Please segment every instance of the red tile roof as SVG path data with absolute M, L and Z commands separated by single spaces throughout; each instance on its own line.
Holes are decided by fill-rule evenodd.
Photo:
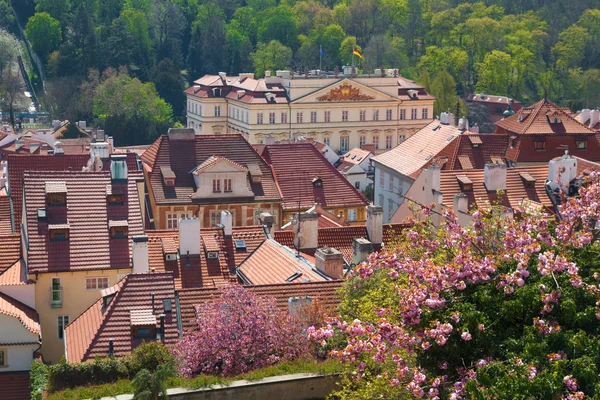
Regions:
M 409 137 L 393 149 L 370 159 L 396 171 L 408 177 L 415 178 L 419 175 L 421 171 L 433 163 L 443 164 L 444 160 L 453 156 L 456 152 L 457 146 L 459 142 L 457 138 L 463 133 L 452 125 L 441 124 L 439 120 L 435 120 L 425 127 Z
M 0 272 L 0 286 L 24 285 L 29 283 L 26 275 L 25 274 L 24 262 L 21 260 L 19 260 L 10 267 L 3 272 Z
M 111 185 L 110 171 L 96 172 L 77 172 L 52 171 L 48 172 L 24 172 L 24 190 L 27 207 L 26 214 L 27 219 L 29 248 L 28 255 L 28 273 L 79 270 L 92 270 L 130 267 L 131 237 L 144 233 L 142 221 L 137 184 L 143 177 L 140 171 L 130 171 L 123 204 L 107 204 L 106 188 Z M 48 181 L 64 181 L 67 188 L 67 206 L 46 206 L 45 184 Z M 128 240 L 120 239 L 111 239 L 109 229 L 109 220 L 128 220 Z M 50 241 L 48 229 L 52 224 L 69 225 L 69 239 L 64 241 Z M 47 210 L 47 221 L 38 221 L 38 211 L 41 207 Z
M 456 138 L 456 142 L 454 148 L 454 152 L 448 156 L 448 161 L 442 166 L 442 170 L 479 169 L 483 169 L 486 164 L 502 160 L 503 164 L 508 145 L 509 139 L 507 135 L 477 134 L 464 133 Z
M 194 202 L 225 203 L 248 202 L 247 198 L 240 199 L 232 198 L 191 199 L 191 195 L 195 192 L 195 183 L 191 171 L 211 157 L 216 156 L 224 157 L 236 163 L 246 167 L 251 164 L 257 164 L 262 172 L 261 183 L 252 183 L 250 179 L 247 179 L 248 188 L 254 193 L 254 202 L 279 201 L 281 197 L 269 166 L 261 158 L 251 145 L 240 135 L 196 135 L 194 140 L 170 140 L 168 135 L 163 135 L 156 140 L 141 157 L 149 174 L 149 182 L 146 182 L 151 186 L 157 204 L 190 204 Z M 175 187 L 168 187 L 164 185 L 160 170 L 161 166 L 168 166 L 176 174 Z
M 553 212 L 553 205 L 551 200 L 546 193 L 545 182 L 548 176 L 548 165 L 543 166 L 536 166 L 517 168 L 507 168 L 506 189 L 500 204 L 513 209 L 522 208 L 525 203 L 524 200 L 532 201 L 540 204 L 546 207 L 546 211 Z M 463 192 L 468 198 L 469 206 L 485 207 L 498 202 L 499 197 L 495 192 L 488 192 L 484 184 L 484 170 L 480 169 L 478 170 L 450 171 L 442 171 L 440 179 L 440 190 L 443 196 L 443 204 L 448 207 L 452 207 L 453 203 L 454 195 Z M 463 175 L 473 182 L 473 190 L 462 192 L 456 176 Z M 536 179 L 533 187 L 528 187 L 520 174 L 527 173 Z
M 504 131 L 496 131 L 499 133 L 505 133 L 521 135 L 593 135 L 595 132 L 575 119 L 572 115 L 548 100 L 544 99 L 529 107 L 525 107 L 516 112 L 515 114 L 496 123 L 497 127 Z M 547 117 L 551 114 L 557 116 L 561 119 L 561 123 L 550 123 Z
M 318 222 L 318 228 L 328 228 L 348 226 L 350 225 L 345 221 L 343 217 L 337 217 L 332 213 L 326 210 L 324 210 L 320 204 L 316 204 L 304 212 L 307 213 L 315 212 L 319 215 Z M 282 227 L 283 230 L 293 230 L 293 225 L 291 220 Z
M 573 157 L 577 159 L 577 176 L 582 176 L 586 174 L 587 173 L 595 171 L 600 171 L 600 163 L 593 162 L 577 157 Z
M 319 228 L 318 233 L 318 247 L 326 246 L 337 249 L 342 253 L 347 264 L 351 264 L 352 260 L 353 250 L 352 246 L 354 238 L 368 238 L 368 234 L 366 226 L 346 226 L 348 227 L 330 228 Z M 389 224 L 383 226 L 383 243 L 389 243 L 408 226 L 405 224 Z M 295 248 L 293 241 L 295 232 L 288 230 L 283 231 L 275 231 L 273 235 L 274 240 L 281 244 L 291 248 Z M 380 250 L 377 246 L 374 250 Z
M 482 94 L 471 94 L 466 96 L 466 102 L 488 103 L 492 103 L 506 105 L 510 104 L 517 105 L 517 106 L 522 103 L 518 100 L 516 100 L 506 96 L 502 96 Z
M 0 313 L 12 317 L 17 318 L 26 329 L 35 334 L 39 335 L 41 332 L 38 316 L 35 310 L 24 304 L 5 294 L 0 291 Z
M 275 298 L 279 309 L 284 311 L 288 310 L 288 299 L 291 297 L 309 297 L 313 299 L 319 299 L 324 302 L 326 306 L 333 309 L 338 306 L 340 299 L 338 292 L 344 281 L 321 281 L 319 282 L 306 282 L 265 285 L 253 285 L 245 286 L 246 289 L 259 296 L 267 296 Z M 179 292 L 182 318 L 184 330 L 193 328 L 196 311 L 196 307 L 208 301 L 212 301 L 218 298 L 222 293 L 220 288 L 203 288 L 201 289 L 184 289 Z
M 514 143 L 506 152 L 506 158 L 516 163 L 531 162 L 542 163 L 546 163 L 555 158 L 564 156 L 566 150 L 568 150 L 569 155 L 587 159 L 593 161 L 600 161 L 600 142 L 599 138 L 593 135 L 584 136 L 568 135 L 520 135 L 517 137 L 511 136 L 510 140 Z M 582 140 L 587 141 L 587 149 L 578 149 L 577 142 Z M 544 150 L 537 150 L 535 143 L 539 140 L 543 141 L 545 146 Z
M 179 251 L 179 232 L 175 230 L 169 230 L 148 231 L 149 241 L 149 266 L 157 271 L 169 271 L 174 273 L 175 284 L 178 289 L 184 288 L 207 287 L 221 287 L 238 281 L 234 269 L 245 259 L 262 243 L 267 239 L 262 226 L 252 226 L 248 227 L 234 227 L 231 238 L 223 236 L 222 229 L 201 229 L 202 251 L 201 257 L 191 257 L 181 256 L 175 261 L 166 261 L 165 254 Z M 246 240 L 246 251 L 240 251 L 235 249 L 235 240 Z M 216 251 L 219 255 L 218 260 L 209 260 L 206 254 L 210 251 Z
M 21 250 L 20 235 L 7 235 L 5 236 L 0 236 L 0 273 L 4 272 L 8 268 L 11 266 L 21 258 Z
M 30 376 L 29 371 L 24 372 L 10 372 L 0 373 L 0 391 L 0 400 L 30 400 L 31 396 L 29 384 Z
M 173 312 L 165 314 L 165 333 L 163 343 L 169 345 L 174 344 L 178 337 L 174 282 L 171 272 L 162 273 L 129 274 L 114 286 L 103 292 L 107 299 L 113 296 L 108 305 L 104 306 L 104 297 L 93 304 L 65 328 L 67 362 L 81 362 L 92 359 L 97 356 L 103 357 L 108 355 L 109 345 L 109 340 L 113 340 L 115 357 L 122 356 L 130 353 L 143 340 L 133 338 L 131 328 L 131 310 L 148 310 L 156 317 L 157 325 L 157 331 L 160 327 L 159 315 L 165 313 L 163 306 L 163 299 L 170 299 Z
M 320 203 L 324 207 L 358 207 L 365 206 L 369 203 L 362 194 L 354 188 L 319 151 L 313 144 L 295 143 L 297 144 L 284 144 L 268 145 L 265 151 L 265 158 L 271 165 L 275 173 L 275 177 L 283 195 L 283 210 L 293 210 L 311 207 L 316 203 Z M 315 178 L 320 178 L 323 183 L 322 188 L 317 188 L 312 185 Z
M 72 155 L 67 154 L 63 155 L 36 155 L 24 156 L 8 155 L 8 184 L 14 212 L 15 230 L 20 233 L 20 227 L 22 207 L 23 185 L 23 175 L 25 171 L 81 171 L 87 164 L 90 158 L 89 154 L 82 154 Z M 135 154 L 127 154 L 126 160 L 129 172 L 137 170 L 137 163 Z M 109 169 L 109 161 L 105 161 L 104 170 Z
M 249 284 L 258 285 L 284 283 L 295 274 L 300 273 L 297 279 L 302 282 L 307 281 L 322 281 L 328 279 L 317 271 L 313 263 L 305 258 L 294 253 L 292 249 L 282 245 L 273 240 L 266 240 L 239 265 L 237 271 L 243 281 Z
M 11 211 L 10 202 L 10 197 L 7 195 L 5 187 L 0 190 L 0 235 L 11 235 L 14 233 L 12 227 Z

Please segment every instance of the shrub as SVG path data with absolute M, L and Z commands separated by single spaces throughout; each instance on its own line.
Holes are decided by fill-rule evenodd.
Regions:
M 175 358 L 168 348 L 160 343 L 156 342 L 144 342 L 134 350 L 130 356 L 125 359 L 129 372 L 129 376 L 133 378 L 135 376 L 143 369 L 153 372 L 161 365 L 166 365 L 175 366 Z
M 98 358 L 93 361 L 81 363 L 69 363 L 63 358 L 59 363 L 49 367 L 48 386 L 49 391 L 53 392 L 67 388 L 71 388 L 79 386 L 84 386 L 92 383 L 97 384 L 113 382 L 130 376 L 126 363 L 123 359 L 107 358 Z
M 306 337 L 298 319 L 286 312 L 278 310 L 274 299 L 258 297 L 240 286 L 232 286 L 225 289 L 220 299 L 206 303 L 198 308 L 197 329 L 187 332 L 174 349 L 174 353 L 180 361 L 179 372 L 185 376 L 201 373 L 229 376 L 307 355 L 308 349 Z
M 168 399 L 166 392 L 167 388 L 167 379 L 176 375 L 176 370 L 172 364 L 160 364 L 152 373 L 147 369 L 143 369 L 138 372 L 132 382 L 132 384 L 135 390 L 134 399 L 137 400 L 149 400 Z
M 38 360 L 34 360 L 31 367 L 30 376 L 30 389 L 31 399 L 36 400 L 41 400 L 42 398 L 43 392 L 46 388 L 48 381 L 48 367 L 42 362 Z

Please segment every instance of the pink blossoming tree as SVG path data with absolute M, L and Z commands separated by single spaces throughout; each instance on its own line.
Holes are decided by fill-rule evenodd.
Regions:
M 292 360 L 307 355 L 309 347 L 299 319 L 293 315 L 277 309 L 274 298 L 259 297 L 240 286 L 232 286 L 225 289 L 220 297 L 198 307 L 197 312 L 196 329 L 185 333 L 173 350 L 180 363 L 179 372 L 186 377 L 202 373 L 228 376 L 235 375 L 284 361 Z
M 346 284 L 340 315 L 331 319 L 325 327 L 308 329 L 310 338 L 331 350 L 331 355 L 344 361 L 351 369 L 345 377 L 342 397 L 349 398 L 384 396 L 441 399 L 531 399 L 578 399 L 586 396 L 600 396 L 600 255 L 598 223 L 600 212 L 600 175 L 592 174 L 586 185 L 580 189 L 579 196 L 564 200 L 558 220 L 550 216 L 518 214 L 518 218 L 506 218 L 498 205 L 474 212 L 472 227 L 461 227 L 452 211 L 444 212 L 445 225 L 437 231 L 428 221 L 418 222 L 399 239 L 395 249 L 371 255 L 368 261 L 355 268 Z

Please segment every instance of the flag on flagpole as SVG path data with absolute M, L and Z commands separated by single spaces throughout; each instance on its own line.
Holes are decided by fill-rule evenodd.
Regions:
M 363 55 L 362 54 L 357 48 L 353 47 L 353 54 L 356 55 L 362 59 L 363 59 Z
M 326 54 L 323 49 L 321 45 L 320 47 L 320 56 L 326 56 Z

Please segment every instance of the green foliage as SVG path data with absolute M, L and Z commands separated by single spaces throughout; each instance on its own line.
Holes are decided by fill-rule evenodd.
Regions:
M 9 29 L 13 26 L 14 18 L 8 0 L 0 0 L 0 29 L 4 28 L 5 29 Z
M 46 388 L 48 381 L 48 367 L 42 362 L 37 359 L 33 360 L 30 372 L 30 391 L 31 399 L 36 400 L 42 400 L 43 392 Z
M 279 69 L 283 69 L 288 66 L 292 57 L 292 51 L 290 48 L 283 45 L 278 41 L 272 40 L 269 44 L 259 43 L 255 52 L 251 54 L 257 76 L 264 76 L 265 71 L 271 71 Z
M 175 366 L 175 359 L 171 352 L 163 345 L 157 342 L 148 342 L 142 344 L 136 348 L 128 358 L 127 362 L 130 375 L 135 376 L 141 370 L 155 371 L 160 365 L 169 365 L 173 367 Z
M 27 37 L 31 43 L 34 51 L 45 61 L 48 55 L 59 47 L 61 42 L 61 27 L 59 21 L 53 18 L 47 12 L 40 12 L 31 17 L 27 23 L 26 32 Z
M 132 381 L 132 385 L 135 389 L 134 398 L 136 400 L 160 400 L 169 399 L 166 393 L 167 387 L 167 379 L 176 375 L 176 370 L 172 364 L 161 364 L 152 372 L 146 369 L 140 370 Z

